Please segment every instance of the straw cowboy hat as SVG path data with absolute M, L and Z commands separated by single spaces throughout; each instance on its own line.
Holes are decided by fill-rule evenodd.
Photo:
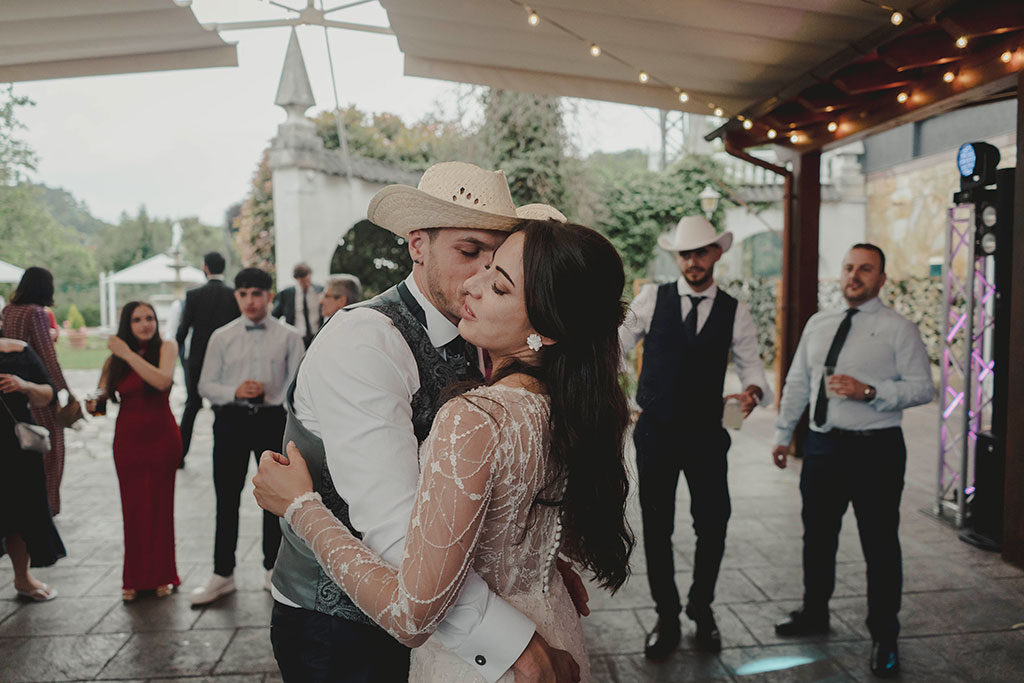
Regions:
M 517 216 L 522 220 L 554 220 L 563 223 L 569 222 L 565 215 L 555 208 L 549 205 L 540 203 L 534 203 L 521 206 L 516 209 Z
M 406 239 L 413 230 L 434 228 L 466 228 L 505 231 L 510 231 L 524 219 L 518 215 L 503 171 L 488 171 L 472 164 L 461 162 L 443 162 L 426 169 L 416 189 L 406 185 L 391 185 L 382 189 L 370 200 L 366 217 L 372 222 Z
M 658 239 L 658 245 L 669 252 L 692 251 L 716 243 L 725 253 L 731 246 L 733 239 L 732 233 L 727 231 L 717 236 L 713 226 L 708 220 L 701 216 L 687 216 L 680 220 L 673 232 L 662 234 Z

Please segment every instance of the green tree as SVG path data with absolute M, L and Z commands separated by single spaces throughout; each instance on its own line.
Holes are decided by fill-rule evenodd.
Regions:
M 7 186 L 17 184 L 22 179 L 25 171 L 34 170 L 37 158 L 33 149 L 18 136 L 25 127 L 17 118 L 18 109 L 35 104 L 27 97 L 15 95 L 13 83 L 0 85 L 0 185 Z
M 331 273 L 346 273 L 359 276 L 364 292 L 364 297 L 368 298 L 381 292 L 405 278 L 413 268 L 406 241 L 390 232 L 379 227 L 367 220 L 362 220 L 348 231 L 333 256 L 330 269 Z
M 252 180 L 250 192 L 242 204 L 240 214 L 234 219 L 237 230 L 236 243 L 241 256 L 242 267 L 259 267 L 273 274 L 275 270 L 274 228 L 272 178 L 268 152 L 264 151 L 261 161 Z
M 106 271 L 118 271 L 167 250 L 171 244 L 171 221 L 166 219 L 155 219 L 149 216 L 145 206 L 140 206 L 135 217 L 123 212 L 117 225 L 108 226 L 99 232 L 96 259 L 100 267 Z

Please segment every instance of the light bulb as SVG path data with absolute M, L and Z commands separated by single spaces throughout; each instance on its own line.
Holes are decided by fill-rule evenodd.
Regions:
M 640 82 L 645 83 L 649 80 L 649 76 L 646 71 L 641 71 L 638 75 Z
M 897 96 L 897 101 L 902 104 L 908 101 L 910 95 L 905 91 L 901 91 Z
M 956 75 L 953 71 L 948 71 L 943 74 L 943 81 L 946 83 L 951 83 L 955 79 Z
M 1013 54 L 1010 50 L 1005 50 L 1000 56 L 1000 60 L 1004 63 L 1008 63 L 1011 61 Z
M 680 103 L 684 103 L 688 102 L 689 98 L 688 94 L 684 91 L 680 91 L 678 96 Z
M 890 18 L 891 22 L 894 26 L 898 26 L 902 23 L 904 18 L 902 14 L 898 11 L 893 11 Z
M 828 132 L 834 132 L 838 129 L 838 125 L 837 122 L 833 121 L 828 123 L 827 128 Z
M 590 47 L 590 54 L 594 57 L 599 57 L 601 54 L 601 48 L 596 44 L 592 44 Z
M 769 129 L 767 132 L 767 137 L 770 139 L 775 139 L 777 135 L 777 132 L 773 129 Z
M 742 125 L 744 129 L 749 130 L 752 128 L 753 124 L 751 120 L 748 119 L 743 121 Z
M 713 112 L 714 116 L 718 117 L 722 117 L 724 114 L 723 110 L 719 107 L 716 107 Z
M 968 38 L 965 36 L 961 36 L 956 39 L 955 43 L 957 48 L 962 49 L 966 48 L 968 43 Z
M 799 140 L 800 139 L 798 134 L 797 133 L 793 133 L 790 137 L 789 139 L 791 143 L 796 144 Z
M 539 17 L 536 12 L 530 11 L 528 17 L 528 23 L 532 26 L 538 25 L 539 21 Z

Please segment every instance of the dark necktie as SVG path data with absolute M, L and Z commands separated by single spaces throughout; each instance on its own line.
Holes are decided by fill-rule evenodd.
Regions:
M 305 289 L 301 292 L 304 316 L 306 329 L 305 336 L 307 340 L 313 336 L 313 332 L 309 314 L 309 307 Z
M 824 365 L 834 367 L 850 330 L 852 317 L 859 311 L 855 307 L 846 310 L 846 316 L 840 324 L 833 339 L 827 354 Z M 823 371 L 814 412 L 814 424 L 820 427 L 826 423 L 828 402 L 826 391 L 825 376 Z
M 691 308 L 684 321 L 685 327 L 690 331 L 693 336 L 697 335 L 698 306 L 700 302 L 707 298 L 706 296 L 687 295 L 691 302 Z
M 261 323 L 253 325 L 245 325 L 247 331 L 260 330 L 266 330 L 266 324 L 261 322 Z

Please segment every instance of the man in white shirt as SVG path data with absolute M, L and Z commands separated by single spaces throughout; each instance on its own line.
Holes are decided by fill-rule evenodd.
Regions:
M 671 234 L 659 237 L 659 246 L 675 255 L 682 276 L 676 281 L 661 286 L 647 285 L 633 302 L 619 333 L 624 351 L 645 339 L 643 363 L 636 396 L 642 410 L 634 431 L 637 457 L 644 541 L 649 583 L 658 615 L 657 625 L 645 641 L 645 656 L 658 661 L 673 654 L 681 638 L 679 618 L 682 607 L 676 586 L 672 541 L 679 470 L 683 470 L 691 495 L 691 513 L 697 538 L 692 583 L 685 612 L 696 624 L 695 643 L 700 649 L 717 653 L 722 643 L 711 606 L 725 544 L 727 525 L 731 510 L 727 479 L 727 454 L 731 441 L 722 424 L 723 400 L 736 399 L 746 417 L 758 403 L 772 401 L 757 343 L 756 329 L 748 308 L 718 288 L 713 277 L 714 265 L 732 244 L 731 232 L 716 235 L 713 225 L 701 216 L 684 217 Z M 723 398 L 725 376 L 731 354 L 745 391 Z
M 299 333 L 292 327 L 270 316 L 272 279 L 269 274 L 257 268 L 245 268 L 236 275 L 234 295 L 242 316 L 213 331 L 206 349 L 198 385 L 199 394 L 211 402 L 215 414 L 213 458 L 217 505 L 213 574 L 204 586 L 195 590 L 190 598 L 193 606 L 205 605 L 236 590 L 233 578 L 238 531 L 240 496 L 246 480 L 250 456 L 258 462 L 263 450 L 279 448 L 283 438 L 286 417 L 282 403 L 305 350 Z M 263 511 L 263 565 L 266 572 L 265 586 L 269 589 L 270 579 L 280 544 L 280 527 L 276 516 Z
M 299 330 L 302 335 L 304 343 L 307 348 L 322 324 L 323 319 L 320 313 L 320 295 L 323 290 L 321 286 L 312 283 L 312 270 L 307 263 L 297 263 L 293 269 L 293 276 L 297 284 L 283 289 L 278 293 L 271 315 L 277 318 L 282 318 L 289 324 Z
M 772 456 L 776 465 L 784 469 L 794 430 L 806 406 L 811 408 L 810 430 L 804 444 L 800 486 L 803 503 L 804 546 L 803 559 L 805 589 L 802 608 L 775 626 L 777 634 L 785 636 L 819 635 L 829 632 L 828 604 L 835 583 L 835 557 L 842 517 L 852 501 L 867 567 L 868 597 L 867 625 L 873 640 L 870 668 L 877 677 L 896 676 L 900 668 L 897 645 L 902 584 L 902 562 L 898 535 L 899 511 L 906 461 L 906 450 L 900 426 L 903 409 L 930 402 L 935 394 L 929 358 L 916 325 L 880 302 L 877 295 L 886 281 L 884 252 L 873 244 L 855 244 L 844 258 L 840 282 L 848 309 L 816 313 L 807 321 L 783 388 Z
M 295 440 L 309 467 L 315 488 L 335 515 L 386 561 L 401 564 L 418 481 L 417 448 L 428 433 L 446 384 L 479 376 L 475 351 L 465 345 L 457 330 L 465 295 L 461 284 L 488 264 L 494 251 L 520 221 L 502 172 L 487 172 L 470 164 L 446 162 L 427 169 L 417 188 L 398 186 L 385 187 L 370 201 L 368 219 L 407 240 L 414 265 L 412 274 L 399 285 L 327 322 L 312 343 L 300 368 L 290 400 L 286 440 Z M 274 607 L 270 632 L 275 655 L 285 681 L 400 681 L 408 676 L 409 651 L 361 613 L 322 570 L 305 545 L 283 521 L 284 539 L 273 578 Z M 455 605 L 433 637 L 473 667 L 485 681 L 495 681 L 512 667 L 517 681 L 570 681 L 573 657 L 544 643 L 532 622 L 492 592 L 482 578 L 471 572 Z

